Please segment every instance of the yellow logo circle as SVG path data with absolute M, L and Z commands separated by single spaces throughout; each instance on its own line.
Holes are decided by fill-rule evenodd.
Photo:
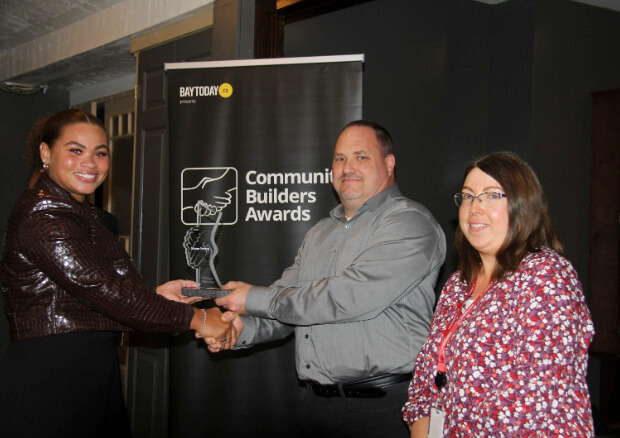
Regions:
M 228 83 L 224 83 L 220 85 L 219 90 L 219 95 L 224 98 L 227 98 L 231 96 L 233 92 L 233 87 Z

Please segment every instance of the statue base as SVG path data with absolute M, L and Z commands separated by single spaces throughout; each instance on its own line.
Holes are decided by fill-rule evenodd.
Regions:
M 220 298 L 225 296 L 229 294 L 232 290 L 227 290 L 214 287 L 203 287 L 200 286 L 196 287 L 186 287 L 182 288 L 182 294 L 185 296 L 193 296 L 205 298 Z

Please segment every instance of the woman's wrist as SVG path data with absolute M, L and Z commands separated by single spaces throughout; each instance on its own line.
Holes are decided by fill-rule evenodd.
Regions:
M 197 334 L 198 336 L 198 337 L 202 338 L 203 336 L 203 332 L 206 326 L 207 317 L 207 313 L 205 309 L 199 309 L 202 311 L 203 315 L 203 320 L 202 325 L 200 329 Z
M 193 316 L 190 323 L 190 329 L 197 333 L 203 328 L 205 321 L 205 310 L 200 308 L 192 307 L 193 312 Z

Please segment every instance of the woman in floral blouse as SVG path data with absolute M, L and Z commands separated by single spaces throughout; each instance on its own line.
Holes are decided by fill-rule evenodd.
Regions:
M 594 334 L 593 326 L 577 275 L 571 264 L 561 256 L 562 249 L 549 217 L 543 191 L 533 170 L 513 153 L 499 152 L 480 158 L 468 166 L 461 192 L 453 195 L 459 210 L 459 227 L 456 232 L 456 244 L 459 257 L 459 269 L 447 280 L 437 305 L 428 339 L 418 356 L 403 415 L 414 437 L 594 437 L 589 395 L 586 384 L 587 350 Z

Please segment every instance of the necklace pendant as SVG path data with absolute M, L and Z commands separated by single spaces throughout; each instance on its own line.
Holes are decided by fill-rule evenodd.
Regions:
M 446 385 L 447 381 L 446 373 L 444 372 L 437 372 L 434 379 L 435 385 L 440 392 L 445 385 Z

